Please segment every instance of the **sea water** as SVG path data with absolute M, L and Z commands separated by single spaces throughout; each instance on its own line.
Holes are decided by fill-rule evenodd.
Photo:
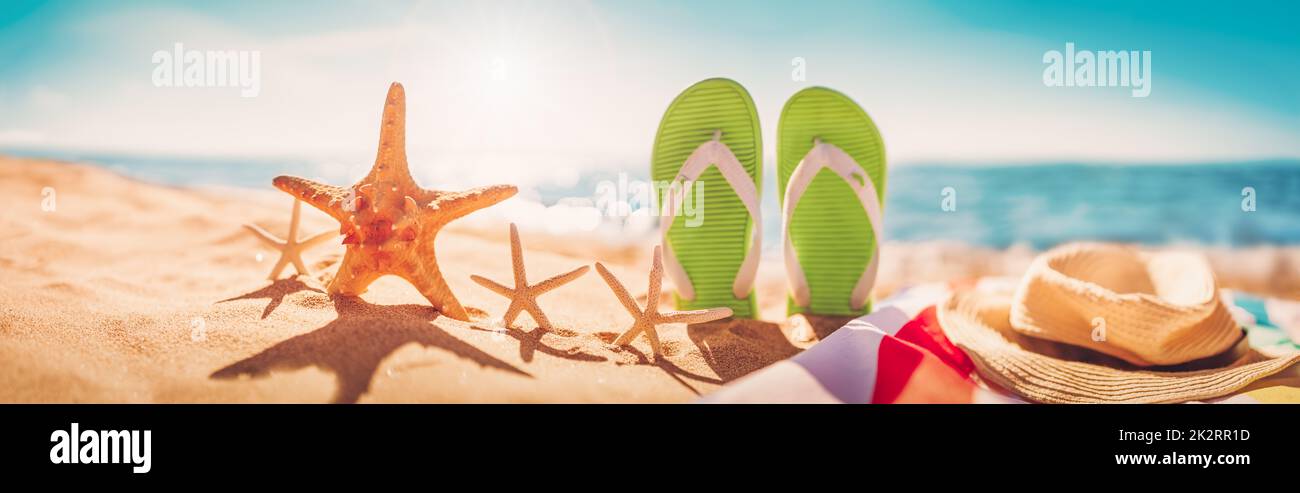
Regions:
M 1169 164 L 1091 164 L 1061 163 L 968 165 L 908 164 L 891 165 L 887 178 L 884 235 L 887 241 L 950 241 L 999 248 L 1022 244 L 1039 249 L 1074 240 L 1112 241 L 1153 245 L 1181 243 L 1213 246 L 1300 245 L 1300 159 L 1227 163 Z M 368 171 L 369 163 L 277 158 L 210 159 L 81 154 L 65 152 L 3 150 L 4 153 L 91 163 L 146 181 L 179 186 L 233 186 L 269 190 L 271 177 L 282 174 L 313 177 L 340 184 L 351 183 Z M 550 206 L 565 199 L 594 199 L 600 184 L 630 175 L 633 180 L 645 180 L 644 165 L 628 164 L 580 171 L 578 180 L 561 183 L 521 184 L 520 197 Z M 779 246 L 780 222 L 773 173 L 769 163 L 762 192 L 765 250 Z M 431 185 L 455 180 L 453 169 L 416 170 L 417 180 Z

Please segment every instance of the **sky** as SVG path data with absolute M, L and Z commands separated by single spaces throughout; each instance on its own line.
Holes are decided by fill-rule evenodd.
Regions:
M 1188 162 L 1300 158 L 1300 31 L 1294 28 L 1300 9 L 1295 2 L 1097 2 L 977 1 L 818 2 L 564 1 L 528 2 L 310 2 L 38 2 L 7 0 L 0 4 L 0 148 L 42 148 L 196 156 L 301 156 L 368 165 L 373 158 L 384 93 L 392 80 L 404 83 L 408 100 L 408 154 L 414 167 L 423 162 L 451 163 L 468 173 L 495 173 L 505 165 L 515 173 L 568 180 L 586 168 L 645 167 L 661 113 L 676 94 L 699 79 L 729 76 L 747 87 L 757 102 L 769 157 L 774 151 L 776 122 L 785 99 L 804 87 L 819 85 L 841 90 L 863 106 L 883 132 L 891 163 Z M 1082 50 L 1150 50 L 1152 62 L 1150 96 L 1133 98 L 1128 88 L 1045 86 L 1043 54 L 1070 43 Z M 260 93 L 247 99 L 231 87 L 156 87 L 154 52 L 172 50 L 176 42 L 191 50 L 246 50 L 260 55 Z M 794 80 L 796 60 L 802 60 L 804 80 Z

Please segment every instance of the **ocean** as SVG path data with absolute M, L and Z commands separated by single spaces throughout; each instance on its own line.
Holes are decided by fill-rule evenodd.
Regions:
M 891 165 L 886 185 L 885 236 L 886 241 L 948 241 L 998 248 L 1020 245 L 1040 249 L 1075 240 L 1111 241 L 1152 245 L 1181 244 L 1236 247 L 1266 244 L 1300 245 L 1300 159 L 1230 163 L 1168 164 L 1101 164 L 1055 163 L 1003 165 L 948 165 L 914 164 Z M 2 149 L 1 153 L 93 163 L 145 181 L 182 186 L 227 186 L 269 189 L 272 176 L 284 174 L 318 177 L 337 183 L 351 183 L 369 167 L 369 163 L 336 164 L 304 159 L 212 159 L 118 155 Z M 619 169 L 612 167 L 581 172 L 579 178 L 562 183 L 521 184 L 521 196 L 547 206 L 576 199 L 594 199 L 599 182 L 619 180 Z M 765 250 L 779 245 L 780 219 L 775 197 L 774 174 L 768 159 L 763 190 Z M 624 176 L 630 180 L 645 179 L 645 165 L 634 165 Z M 417 180 L 429 184 L 445 182 L 448 174 L 444 171 L 432 179 L 417 171 Z

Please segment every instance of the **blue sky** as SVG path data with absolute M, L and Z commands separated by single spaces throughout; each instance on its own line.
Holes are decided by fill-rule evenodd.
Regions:
M 1293 26 L 1300 11 L 1294 2 L 963 2 L 686 2 L 359 2 L 7 2 L 0 6 L 0 146 L 205 155 L 301 155 L 364 162 L 373 152 L 382 94 L 392 79 L 407 85 L 412 158 L 512 166 L 521 173 L 552 174 L 560 163 L 566 169 L 644 164 L 661 112 L 675 94 L 696 80 L 717 76 L 732 77 L 751 89 L 770 145 L 781 106 L 789 95 L 808 85 L 826 85 L 851 95 L 878 121 L 893 162 L 1141 161 L 1176 162 L 1300 157 L 1300 31 Z M 1045 87 L 1041 78 L 1045 50 L 1063 50 L 1067 41 L 1087 50 L 1151 50 L 1153 90 L 1148 98 L 1131 98 L 1126 89 Z M 261 94 L 244 99 L 232 88 L 162 88 L 153 86 L 151 54 L 179 43 L 196 50 L 257 50 L 261 55 Z M 806 62 L 806 81 L 791 80 L 794 58 Z

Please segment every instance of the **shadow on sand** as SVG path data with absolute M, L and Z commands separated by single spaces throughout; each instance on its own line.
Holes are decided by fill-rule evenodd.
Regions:
M 686 380 L 691 380 L 716 385 L 721 385 L 726 381 L 694 373 L 680 367 L 665 357 L 651 358 L 637 348 L 630 346 L 624 346 L 619 349 L 636 357 L 638 365 L 656 366 L 670 377 L 697 396 L 703 395 Z
M 687 326 L 687 333 L 690 340 L 696 345 L 706 362 L 724 382 L 729 382 L 799 353 L 804 350 L 792 344 L 778 324 L 764 321 L 747 319 L 728 319 L 719 321 Z M 809 315 L 807 319 L 818 339 L 824 338 L 853 318 Z
M 266 298 L 270 300 L 260 317 L 265 320 L 283 301 L 285 296 L 302 291 L 308 291 L 325 294 L 322 290 L 305 284 L 296 277 L 277 280 L 258 290 L 235 297 L 219 301 L 218 303 L 224 303 L 238 300 Z
M 211 379 L 230 379 L 242 376 L 261 377 L 273 371 L 315 367 L 334 373 L 337 379 L 334 403 L 354 403 L 369 390 L 374 375 L 383 359 L 402 346 L 411 343 L 444 349 L 480 365 L 531 378 L 530 374 L 453 336 L 433 323 L 441 316 L 432 306 L 411 304 L 394 306 L 374 305 L 355 297 L 331 296 L 338 318 L 319 329 L 291 338 L 214 372 Z M 655 366 L 696 395 L 701 393 L 690 382 L 721 385 L 799 353 L 802 349 L 791 344 L 778 324 L 754 320 L 727 319 L 720 321 L 687 326 L 687 335 L 718 378 L 691 372 L 664 358 L 652 358 L 634 347 L 626 346 L 616 350 L 633 356 L 637 365 Z M 539 328 L 527 331 L 517 328 L 493 329 L 470 324 L 472 330 L 501 333 L 518 341 L 520 359 L 526 363 L 532 362 L 536 353 L 582 362 L 604 362 L 606 357 L 585 352 L 577 347 L 566 349 L 547 344 L 543 338 L 549 333 Z M 286 296 L 301 291 L 324 292 L 295 278 L 277 280 L 258 290 L 223 301 L 266 298 L 270 300 L 262 314 L 263 320 L 278 307 Z M 808 316 L 818 339 L 824 338 L 853 317 L 824 317 Z M 561 337 L 575 337 L 577 333 L 558 329 L 549 334 Z M 607 345 L 616 333 L 598 333 Z
M 260 377 L 276 370 L 292 370 L 309 367 L 316 367 L 336 374 L 337 386 L 333 401 L 337 403 L 354 403 L 369 390 L 373 376 L 383 359 L 402 346 L 412 343 L 444 349 L 480 365 L 531 378 L 529 374 L 451 335 L 433 323 L 441 316 L 432 306 L 406 304 L 392 306 L 374 305 L 356 297 L 334 296 L 333 301 L 338 318 L 314 331 L 287 339 L 256 354 L 214 372 L 210 378 L 229 379 L 243 376 Z
M 471 329 L 478 331 L 501 333 L 519 341 L 519 352 L 521 360 L 526 363 L 531 363 L 537 351 L 552 356 L 575 361 L 596 362 L 608 361 L 605 357 L 584 352 L 575 347 L 570 349 L 561 349 L 545 344 L 542 340 L 545 335 L 549 333 L 564 337 L 574 337 L 578 334 L 569 331 L 559 330 L 547 331 L 541 328 L 535 328 L 529 331 L 511 327 L 506 327 L 499 329 L 486 328 L 472 325 Z

